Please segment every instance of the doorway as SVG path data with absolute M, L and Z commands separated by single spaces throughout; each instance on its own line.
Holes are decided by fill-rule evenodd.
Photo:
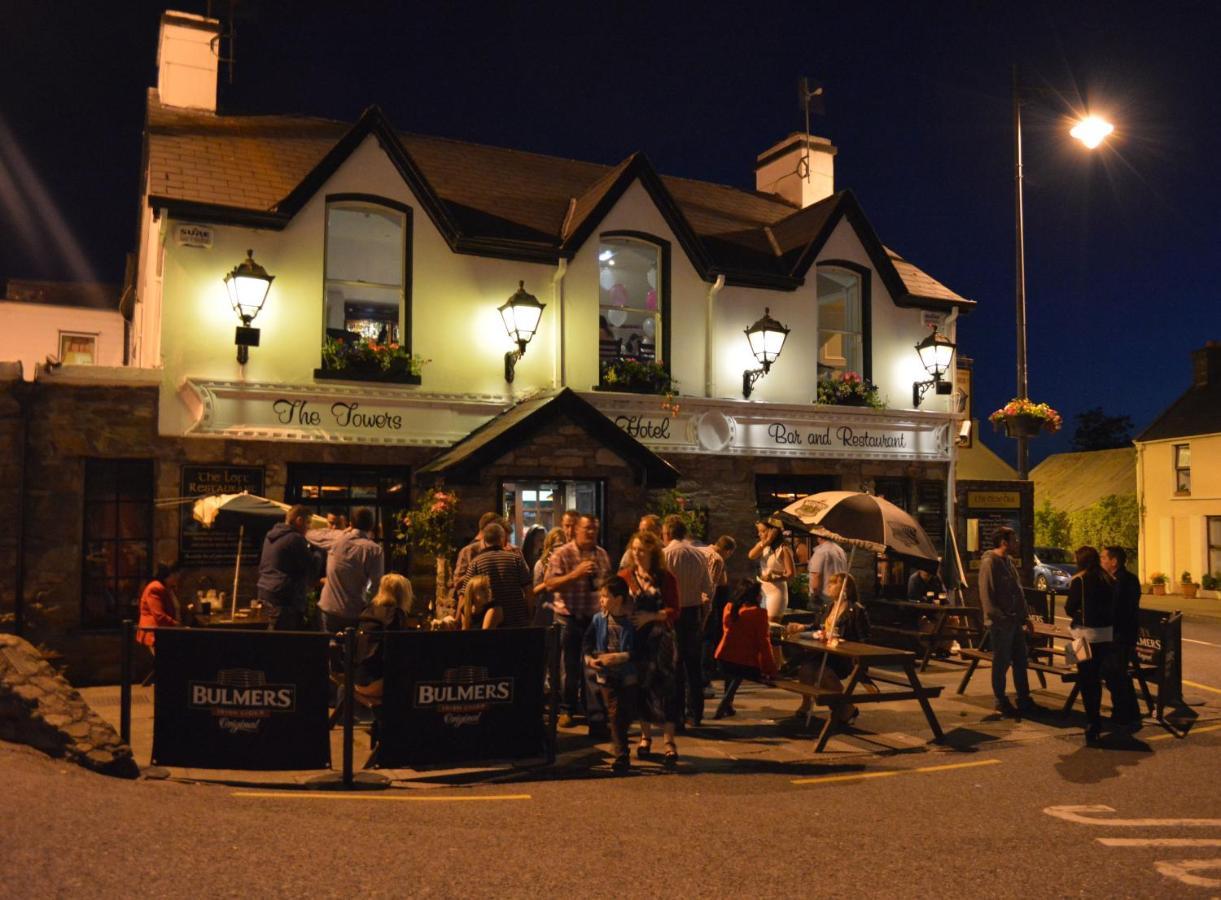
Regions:
M 556 480 L 517 479 L 500 483 L 501 515 L 510 526 L 510 540 L 516 546 L 521 546 L 526 535 L 536 527 L 548 531 L 559 526 L 564 510 L 574 509 L 583 514 L 590 514 L 604 518 L 604 483 L 598 480 Z

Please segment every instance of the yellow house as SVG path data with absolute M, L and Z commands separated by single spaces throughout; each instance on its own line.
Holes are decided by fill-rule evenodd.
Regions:
M 1142 512 L 1140 527 L 1140 575 L 1146 582 L 1156 572 L 1166 573 L 1172 591 L 1185 570 L 1197 584 L 1207 572 L 1221 579 L 1221 342 L 1211 341 L 1193 353 L 1193 385 L 1137 437 L 1137 488 Z

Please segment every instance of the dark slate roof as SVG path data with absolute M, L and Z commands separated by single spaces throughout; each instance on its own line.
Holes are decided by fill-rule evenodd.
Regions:
M 586 430 L 593 438 L 623 459 L 652 487 L 673 487 L 678 477 L 677 469 L 630 436 L 602 413 L 570 389 L 564 388 L 522 401 L 478 428 L 418 470 L 418 474 L 441 476 L 452 482 L 461 483 L 477 480 L 482 469 L 562 417 L 566 417 Z
M 91 282 L 67 282 L 19 279 L 9 279 L 5 282 L 0 282 L 0 298 L 13 302 L 34 303 L 61 306 L 70 306 L 112 311 L 119 310 L 120 289 L 118 284 Z
M 1221 381 L 1193 386 L 1184 393 L 1151 424 L 1134 439 L 1139 442 L 1221 433 Z
M 298 116 L 230 116 L 161 106 L 155 91 L 149 91 L 146 128 L 149 192 L 153 204 L 181 215 L 209 221 L 235 221 L 262 227 L 281 228 L 367 135 L 375 134 L 454 251 L 544 261 L 571 256 L 623 192 L 637 180 L 646 187 L 702 278 L 710 281 L 723 274 L 727 282 L 791 290 L 800 285 L 823 243 L 841 218 L 847 217 L 860 234 L 896 303 L 944 309 L 974 305 L 879 243 L 850 191 L 800 210 L 779 197 L 691 179 L 659 175 L 643 154 L 633 154 L 616 167 L 394 130 L 375 106 L 355 124 Z

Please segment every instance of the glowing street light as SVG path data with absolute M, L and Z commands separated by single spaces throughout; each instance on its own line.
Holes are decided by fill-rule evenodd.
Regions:
M 1114 130 L 1114 126 L 1098 116 L 1090 115 L 1077 123 L 1070 131 L 1070 135 L 1081 142 L 1087 149 L 1096 149 Z

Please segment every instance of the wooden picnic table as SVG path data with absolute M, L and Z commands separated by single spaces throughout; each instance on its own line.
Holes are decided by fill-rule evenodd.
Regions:
M 816 638 L 808 631 L 783 637 L 783 642 L 804 654 L 843 658 L 851 661 L 853 667 L 841 691 L 828 691 L 802 682 L 787 680 L 777 681 L 777 686 L 812 699 L 815 704 L 829 707 L 827 719 L 820 733 L 814 752 L 821 752 L 840 723 L 841 712 L 855 704 L 872 704 L 913 699 L 919 703 L 937 742 L 943 740 L 943 733 L 928 700 L 941 695 L 941 687 L 926 687 L 921 684 L 915 668 L 916 655 L 911 651 L 850 641 L 839 641 L 833 644 Z M 908 689 L 885 691 L 862 695 L 855 692 L 863 679 Z M 892 675 L 875 671 L 873 667 L 896 666 L 902 670 L 905 681 Z
M 272 619 L 264 613 L 235 616 L 229 613 L 216 613 L 206 614 L 194 613 L 193 618 L 193 626 L 205 628 L 265 630 L 271 627 Z
M 923 650 L 921 658 L 921 672 L 925 671 L 939 644 L 946 640 L 958 640 L 962 646 L 974 647 L 980 644 L 984 631 L 981 609 L 975 606 L 942 604 L 922 601 L 896 600 L 874 598 L 866 601 L 869 604 L 902 611 L 914 612 L 929 618 L 933 626 L 930 631 L 922 631 L 917 628 L 908 628 L 880 623 L 871 623 L 871 629 L 900 634 L 914 639 Z M 951 618 L 962 618 L 966 623 L 951 622 Z

